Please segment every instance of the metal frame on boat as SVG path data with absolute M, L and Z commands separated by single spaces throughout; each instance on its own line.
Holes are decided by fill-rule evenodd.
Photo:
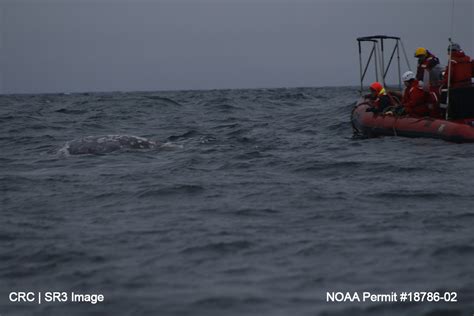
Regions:
M 400 46 L 403 52 L 408 69 L 411 70 L 410 64 L 402 41 L 400 37 L 381 35 L 376 35 L 357 38 L 359 51 L 360 79 L 360 94 L 362 94 L 364 86 L 364 81 L 369 65 L 374 57 L 375 80 L 379 82 L 379 75 L 383 86 L 387 86 L 385 80 L 396 52 L 397 67 L 398 71 L 398 82 L 399 90 L 402 90 L 401 76 L 400 53 Z M 372 48 L 364 68 L 363 65 L 362 50 L 363 44 L 372 44 Z M 388 41 L 393 43 L 393 49 L 391 53 L 389 61 L 385 68 L 385 48 Z

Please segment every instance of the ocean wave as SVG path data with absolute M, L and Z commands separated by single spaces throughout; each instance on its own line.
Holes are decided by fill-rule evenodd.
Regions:
M 221 254 L 232 253 L 247 249 L 253 246 L 251 242 L 244 240 L 237 240 L 239 241 L 217 242 L 209 243 L 204 245 L 187 247 L 182 250 L 181 249 L 181 253 L 187 254 L 208 253 L 208 252 L 213 253 Z
M 244 209 L 239 209 L 233 212 L 235 215 L 240 216 L 248 216 L 252 217 L 271 216 L 280 213 L 280 211 L 276 209 L 270 208 L 242 208 Z
M 218 296 L 211 296 L 200 299 L 192 303 L 193 308 L 205 308 L 207 307 L 212 309 L 227 310 L 233 307 L 240 306 L 252 306 L 267 303 L 267 299 L 257 296 L 253 296 L 246 294 L 241 297 L 231 296 L 230 295 L 226 296 L 222 295 Z
M 169 105 L 182 106 L 180 103 L 169 98 L 160 96 L 145 96 L 145 98 L 156 101 L 160 101 L 159 104 L 162 105 Z
M 414 189 L 409 191 L 407 190 L 393 190 L 386 192 L 382 192 L 374 193 L 370 194 L 371 196 L 382 199 L 409 199 L 430 200 L 434 199 L 436 200 L 440 200 L 448 198 L 461 198 L 464 196 L 458 193 L 450 192 L 435 191 L 429 192 L 422 190 Z
M 474 246 L 469 244 L 464 244 L 466 245 L 452 245 L 440 247 L 437 247 L 432 253 L 433 257 L 448 256 L 459 256 L 470 255 L 474 255 Z
M 172 135 L 167 138 L 170 141 L 175 141 L 188 138 L 194 137 L 200 135 L 200 134 L 198 131 L 194 130 L 190 130 L 180 134 L 176 135 Z
M 65 114 L 80 115 L 84 114 L 88 112 L 87 110 L 74 109 L 60 108 L 62 109 L 55 110 L 55 112 Z
M 149 189 L 143 192 L 138 194 L 138 197 L 142 198 L 146 197 L 165 196 L 185 194 L 189 195 L 190 194 L 199 194 L 205 191 L 204 187 L 199 185 L 184 184 L 180 185 L 173 185 L 173 186 L 156 189 Z
M 301 172 L 305 173 L 307 172 L 328 171 L 332 169 L 342 173 L 345 170 L 352 170 L 350 171 L 356 170 L 360 168 L 365 168 L 369 166 L 373 167 L 381 163 L 375 163 L 360 161 L 312 161 L 310 162 L 306 162 L 301 166 L 297 166 L 291 170 L 298 173 Z

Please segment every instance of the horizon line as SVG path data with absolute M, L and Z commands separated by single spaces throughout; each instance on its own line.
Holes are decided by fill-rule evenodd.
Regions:
M 168 92 L 181 92 L 204 91 L 214 91 L 237 90 L 261 90 L 284 89 L 302 89 L 317 88 L 315 89 L 324 88 L 355 88 L 360 89 L 360 85 L 325 85 L 323 86 L 302 86 L 270 87 L 261 87 L 229 88 L 218 88 L 192 89 L 177 89 L 155 90 L 139 90 L 101 90 L 70 91 L 60 91 L 52 92 L 54 91 L 38 92 L 22 92 L 4 93 L 0 93 L 0 96 L 7 96 L 30 95 L 61 95 L 84 94 L 98 94 L 121 93 L 148 93 L 159 92 L 163 93 Z M 392 84 L 388 84 L 387 83 L 387 87 L 391 86 Z M 394 86 L 398 86 L 398 84 L 393 84 Z

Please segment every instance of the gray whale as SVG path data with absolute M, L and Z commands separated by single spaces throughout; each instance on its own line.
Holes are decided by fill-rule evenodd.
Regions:
M 160 147 L 162 143 L 154 141 L 141 137 L 125 135 L 106 135 L 104 136 L 89 136 L 67 142 L 59 151 L 59 153 L 67 155 L 96 154 L 103 154 L 121 150 L 134 149 L 132 150 L 147 149 L 152 149 Z

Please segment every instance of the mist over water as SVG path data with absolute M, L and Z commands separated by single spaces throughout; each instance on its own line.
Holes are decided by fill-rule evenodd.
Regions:
M 474 144 L 454 144 L 439 140 L 389 137 L 370 139 L 353 139 L 349 116 L 359 92 L 351 88 L 303 88 L 291 89 L 233 90 L 0 96 L 0 182 L 2 211 L 0 265 L 0 313 L 7 315 L 289 315 L 471 315 L 474 310 L 474 248 L 472 192 L 474 173 L 472 166 Z M 393 291 L 458 291 L 458 303 L 326 303 L 326 291 L 389 293 Z M 8 293 L 15 290 L 34 291 L 60 291 L 104 294 L 104 304 L 15 304 L 8 302 Z M 71 144 L 88 146 L 86 152 L 70 152 Z

